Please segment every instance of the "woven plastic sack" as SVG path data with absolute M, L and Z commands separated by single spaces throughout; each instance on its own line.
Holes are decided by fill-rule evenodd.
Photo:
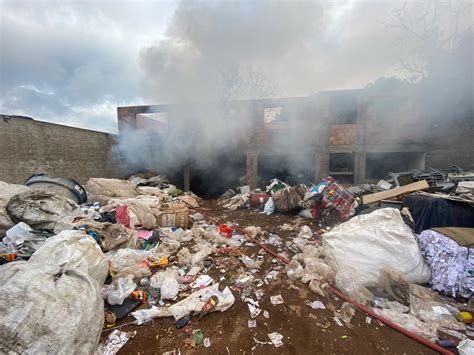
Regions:
M 39 354 L 91 354 L 98 344 L 103 324 L 103 301 L 100 294 L 101 287 L 108 273 L 108 267 L 104 256 L 94 239 L 79 231 L 65 231 L 51 238 L 26 262 L 22 261 L 8 263 L 0 267 L 0 286 L 2 290 L 0 301 L 0 350 L 6 353 Z
M 344 267 L 350 267 L 357 270 L 359 275 L 358 283 L 366 287 L 376 286 L 381 269 L 388 268 L 398 271 L 407 282 L 414 283 L 426 283 L 430 277 L 430 271 L 421 254 L 419 247 L 411 230 L 403 221 L 399 210 L 391 208 L 377 210 L 369 214 L 354 217 L 348 221 L 339 225 L 323 235 L 323 251 L 327 263 L 336 271 Z

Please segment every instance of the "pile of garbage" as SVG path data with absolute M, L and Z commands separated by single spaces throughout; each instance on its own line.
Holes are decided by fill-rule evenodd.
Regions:
M 258 226 L 241 227 L 232 221 L 221 223 L 208 217 L 200 206 L 204 202 L 192 193 L 179 190 L 165 177 L 158 175 L 135 175 L 126 180 L 91 178 L 84 187 L 67 178 L 54 179 L 38 173 L 26 181 L 28 186 L 0 183 L 0 259 L 0 282 L 6 292 L 0 304 L 0 345 L 11 352 L 83 352 L 114 353 L 137 333 L 114 330 L 106 341 L 99 345 L 101 331 L 123 323 L 124 318 L 132 319 L 131 324 L 141 325 L 160 317 L 172 317 L 177 328 L 187 327 L 193 318 L 198 320 L 212 312 L 226 312 L 238 299 L 248 305 L 250 327 L 254 327 L 257 316 L 268 318 L 270 313 L 261 306 L 263 287 L 284 276 L 293 284 L 306 285 L 319 299 L 307 304 L 314 309 L 325 309 L 322 300 L 334 293 L 336 286 L 349 300 L 334 312 L 333 321 L 339 326 L 353 327 L 351 321 L 359 304 L 369 308 L 372 316 L 387 319 L 433 342 L 451 346 L 469 347 L 474 331 L 469 301 L 474 290 L 473 226 L 462 224 L 472 216 L 474 208 L 469 202 L 473 191 L 468 182 L 458 181 L 452 195 L 441 196 L 438 192 L 425 192 L 435 186 L 422 179 L 399 187 L 383 181 L 376 185 L 343 186 L 330 176 L 309 187 L 302 184 L 292 186 L 274 178 L 264 191 L 243 186 L 238 189 L 229 189 L 216 202 L 227 210 L 257 209 L 269 219 L 278 214 L 293 215 L 294 220 L 267 232 Z M 283 336 L 277 332 L 268 333 L 269 342 L 256 341 L 256 346 L 268 344 L 278 347 L 283 345 Z M 197 329 L 189 346 L 210 346 L 211 340 Z M 280 294 L 270 296 L 272 305 L 285 302 Z M 462 212 L 463 218 L 453 218 L 450 209 Z M 289 237 L 282 238 L 278 230 L 289 232 Z
M 332 177 L 328 177 L 319 183 L 308 188 L 306 185 L 302 184 L 291 186 L 277 179 L 273 179 L 267 187 L 265 193 L 258 189 L 251 191 L 248 186 L 244 186 L 240 187 L 240 193 L 236 193 L 232 188 L 228 190 L 218 198 L 218 203 L 225 208 L 232 209 L 254 207 L 259 207 L 263 209 L 263 213 L 270 215 L 276 211 L 281 213 L 298 212 L 300 217 L 315 219 L 327 225 L 333 225 L 345 221 L 354 215 L 359 204 L 354 196 L 340 185 Z

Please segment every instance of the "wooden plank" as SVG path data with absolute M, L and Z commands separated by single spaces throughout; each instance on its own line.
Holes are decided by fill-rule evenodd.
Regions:
M 386 199 L 398 196 L 403 194 L 407 194 L 412 192 L 429 188 L 429 186 L 426 180 L 423 180 L 413 183 L 400 187 L 376 193 L 365 195 L 362 197 L 364 205 L 380 201 Z

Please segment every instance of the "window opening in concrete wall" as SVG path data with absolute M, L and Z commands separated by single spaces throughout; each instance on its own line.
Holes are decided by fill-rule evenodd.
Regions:
M 354 169 L 355 153 L 329 153 L 329 175 L 330 175 L 339 181 L 343 183 L 354 183 Z
M 331 115 L 331 119 L 332 123 L 337 124 L 355 124 L 357 121 L 357 97 L 353 95 L 336 95 L 331 98 L 331 110 L 330 108 Z
M 191 190 L 199 196 L 210 197 L 218 197 L 228 189 L 240 186 L 242 182 L 245 184 L 246 168 L 246 159 L 245 155 L 234 153 L 227 153 L 225 154 L 221 154 L 214 159 L 212 166 L 205 166 L 199 165 L 191 161 L 190 164 L 190 184 Z M 238 180 L 240 179 L 244 180 L 241 182 Z
M 263 188 L 267 185 L 271 179 L 276 178 L 292 185 L 300 183 L 311 184 L 314 176 L 314 172 L 312 169 L 314 163 L 310 154 L 302 154 L 298 157 L 286 155 L 268 154 L 270 155 L 258 155 L 258 185 Z
M 390 172 L 404 172 L 412 169 L 425 170 L 425 153 L 421 152 L 389 152 L 387 153 L 366 153 L 366 172 L 365 170 L 366 179 L 382 179 Z

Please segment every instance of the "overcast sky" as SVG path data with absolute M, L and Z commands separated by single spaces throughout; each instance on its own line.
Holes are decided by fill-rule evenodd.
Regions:
M 233 66 L 259 68 L 278 85 L 277 96 L 296 96 L 327 89 L 360 88 L 381 76 L 406 76 L 397 63 L 401 48 L 398 44 L 399 32 L 386 28 L 387 15 L 404 4 L 396 1 L 279 2 L 275 1 L 195 1 L 149 0 L 107 1 L 1 0 L 1 19 L 0 113 L 25 115 L 42 120 L 110 132 L 116 132 L 116 106 L 212 99 L 215 92 L 214 72 Z

